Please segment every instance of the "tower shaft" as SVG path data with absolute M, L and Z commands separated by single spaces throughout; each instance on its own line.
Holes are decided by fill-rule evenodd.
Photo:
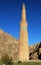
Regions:
M 22 61 L 28 61 L 29 60 L 29 56 L 28 43 L 28 34 L 27 27 L 26 16 L 25 5 L 23 3 L 22 15 L 22 20 L 20 24 L 20 37 L 19 50 L 19 60 Z

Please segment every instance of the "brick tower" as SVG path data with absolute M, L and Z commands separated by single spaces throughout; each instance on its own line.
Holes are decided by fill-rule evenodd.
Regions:
M 22 19 L 20 25 L 20 37 L 19 50 L 19 61 L 20 61 L 24 62 L 29 60 L 29 55 L 28 42 L 28 36 L 27 25 L 28 27 L 26 20 L 26 14 L 25 5 L 23 3 L 22 12 Z

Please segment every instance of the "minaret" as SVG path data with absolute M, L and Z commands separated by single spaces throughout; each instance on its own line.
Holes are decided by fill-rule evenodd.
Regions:
M 19 50 L 19 61 L 23 61 L 21 62 L 25 61 L 24 62 L 29 60 L 29 55 L 28 42 L 28 32 L 27 27 L 28 25 L 26 21 L 26 14 L 25 5 L 23 3 L 22 14 L 22 19 L 20 25 L 20 37 Z

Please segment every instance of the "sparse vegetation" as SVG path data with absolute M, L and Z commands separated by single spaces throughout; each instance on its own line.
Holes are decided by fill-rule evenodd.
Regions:
M 14 62 L 12 63 L 10 62 L 10 64 L 9 64 L 6 62 L 5 64 L 2 60 L 0 61 L 0 65 L 41 65 L 41 62 L 21 62 L 22 63 Z M 7 63 L 7 64 L 6 64 Z
M 12 65 L 41 65 L 41 62 L 24 62 L 22 63 L 15 63 Z
M 10 57 L 6 54 L 7 55 L 3 55 L 1 59 L 2 62 L 6 65 L 12 65 L 12 58 Z

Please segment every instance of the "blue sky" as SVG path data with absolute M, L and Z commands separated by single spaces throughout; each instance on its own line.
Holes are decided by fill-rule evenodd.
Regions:
M 22 3 L 25 3 L 26 9 L 26 16 L 28 24 L 28 35 L 29 45 L 36 44 L 34 43 L 41 42 L 41 0 L 0 0 L 0 29 L 2 29 L 6 32 L 10 34 L 17 39 L 19 39 L 20 33 L 20 24 L 21 20 L 22 8 Z

